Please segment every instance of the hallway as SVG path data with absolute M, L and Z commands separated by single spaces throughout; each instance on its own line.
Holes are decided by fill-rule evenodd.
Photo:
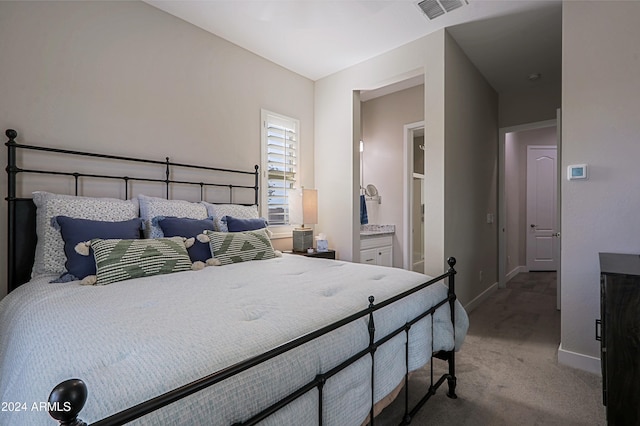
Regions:
M 507 283 L 507 289 L 499 289 L 470 314 L 470 328 L 466 340 L 456 358 L 458 384 L 457 389 L 458 399 L 452 400 L 446 397 L 446 385 L 422 408 L 411 424 L 418 425 L 436 424 L 445 425 L 493 426 L 502 425 L 606 425 L 601 392 L 601 377 L 557 364 L 557 352 L 560 340 L 560 312 L 556 310 L 556 272 L 533 272 L 519 274 Z M 394 424 L 387 419 L 390 410 L 401 416 L 403 401 L 397 400 L 380 417 L 376 424 Z M 414 375 L 412 386 L 424 386 L 428 379 L 428 367 Z M 444 363 L 436 361 L 438 376 L 445 367 Z

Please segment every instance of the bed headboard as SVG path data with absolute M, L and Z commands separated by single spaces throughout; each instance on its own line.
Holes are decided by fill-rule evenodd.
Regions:
M 252 198 L 255 205 L 259 205 L 259 168 L 256 164 L 253 171 L 247 171 L 172 162 L 167 156 L 164 161 L 78 151 L 17 143 L 18 132 L 9 128 L 5 133 L 8 139 L 5 144 L 8 150 L 7 168 L 8 182 L 7 202 L 8 206 L 8 253 L 7 257 L 8 293 L 29 280 L 34 260 L 36 241 L 36 208 L 31 198 L 21 198 L 17 196 L 18 178 L 19 174 L 35 174 L 55 176 L 66 176 L 74 180 L 75 195 L 89 195 L 79 193 L 79 184 L 83 178 L 111 181 L 116 185 L 124 185 L 124 199 L 130 198 L 130 183 L 141 182 L 165 186 L 165 198 L 169 199 L 172 186 L 177 185 L 198 186 L 200 190 L 200 200 L 212 202 L 247 205 L 252 203 L 234 201 L 237 191 L 253 191 Z M 82 159 L 102 160 L 111 162 L 115 161 L 129 164 L 133 175 L 119 175 L 86 173 L 64 170 L 53 170 L 38 168 L 22 168 L 17 164 L 18 150 L 40 151 L 54 155 L 72 156 Z M 213 181 L 172 179 L 173 172 L 178 169 L 198 171 L 210 179 L 214 173 L 217 178 Z M 228 193 L 228 200 L 204 200 L 207 187 L 225 188 Z M 161 178 L 152 178 L 135 175 L 136 171 L 134 165 L 157 167 Z M 229 176 L 228 181 L 219 176 Z

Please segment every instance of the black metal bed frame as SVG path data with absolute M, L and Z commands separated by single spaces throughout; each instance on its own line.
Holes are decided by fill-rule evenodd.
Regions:
M 341 320 L 276 347 L 264 353 L 242 361 L 190 383 L 110 416 L 93 424 L 97 426 L 120 425 L 134 420 L 249 369 L 364 317 L 368 319 L 369 345 L 333 368 L 316 376 L 313 380 L 249 419 L 231 426 L 255 425 L 311 390 L 318 389 L 318 424 L 323 425 L 323 388 L 327 380 L 366 355 L 371 356 L 371 405 L 369 417 L 370 426 L 375 424 L 374 408 L 375 354 L 378 347 L 400 334 L 405 333 L 404 414 L 400 424 L 409 424 L 420 408 L 435 394 L 437 389 L 446 381 L 448 385 L 447 397 L 456 398 L 455 349 L 431 353 L 430 372 L 430 384 L 424 395 L 413 408 L 409 408 L 409 331 L 414 324 L 435 313 L 437 309 L 448 304 L 450 310 L 455 342 L 455 258 L 446 259 L 449 266 L 448 272 L 375 305 L 373 296 L 368 297 L 368 307 Z M 21 173 L 39 173 L 74 177 L 78 196 L 78 178 L 85 177 L 122 180 L 127 188 L 130 180 L 165 183 L 168 199 L 170 183 L 200 185 L 202 199 L 204 186 L 223 186 L 229 188 L 231 203 L 233 188 L 247 188 L 255 190 L 255 203 L 258 204 L 258 166 L 251 172 L 175 163 L 168 161 L 158 161 L 41 147 L 16 143 L 17 132 L 10 129 L 6 131 L 8 152 L 8 227 L 8 283 L 10 292 L 28 280 L 35 250 L 35 206 L 30 198 L 16 198 L 16 174 Z M 165 179 L 156 179 L 24 169 L 18 167 L 16 163 L 16 149 L 36 150 L 56 153 L 161 165 L 165 166 Z M 374 312 L 434 284 L 445 280 L 448 285 L 447 297 L 387 335 L 378 338 L 375 333 Z M 63 425 L 76 426 L 86 425 L 78 416 L 87 399 L 87 388 L 81 379 L 70 379 L 57 385 L 49 395 L 50 415 Z M 255 186 L 248 186 L 198 182 L 178 181 L 170 179 L 171 167 L 182 167 L 213 171 L 255 175 Z M 449 370 L 434 382 L 433 357 L 447 361 Z M 34 242 L 24 244 L 25 240 Z M 124 192 L 128 196 L 128 188 Z
M 18 135 L 16 130 L 8 129 L 5 133 L 7 137 L 8 159 L 6 170 L 8 175 L 8 190 L 7 195 L 8 211 L 8 291 L 10 292 L 29 280 L 34 257 L 36 241 L 35 226 L 35 206 L 30 198 L 20 198 L 16 197 L 17 175 L 23 173 L 73 177 L 75 185 L 75 196 L 79 195 L 79 182 L 82 177 L 121 181 L 124 185 L 125 200 L 129 198 L 129 182 L 161 183 L 165 185 L 165 193 L 168 200 L 171 184 L 200 186 L 200 199 L 204 200 L 205 187 L 223 187 L 229 189 L 229 203 L 233 204 L 234 189 L 249 189 L 254 191 L 254 204 L 259 205 L 259 165 L 254 165 L 254 172 L 172 162 L 167 156 L 164 161 L 93 153 L 31 145 L 19 144 L 15 141 Z M 164 178 L 150 178 L 130 176 L 122 176 L 19 168 L 16 156 L 19 149 L 110 160 L 162 166 Z M 171 179 L 171 173 L 174 168 L 190 169 L 253 176 L 254 185 L 242 185 L 200 181 L 196 182 Z M 15 230 L 20 230 L 19 235 Z

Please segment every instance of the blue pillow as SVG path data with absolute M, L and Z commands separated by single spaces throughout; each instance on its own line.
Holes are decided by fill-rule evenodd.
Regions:
M 268 224 L 265 218 L 244 219 L 236 218 L 227 215 L 222 218 L 222 221 L 227 224 L 229 232 L 238 232 L 251 231 L 266 228 Z
M 198 234 L 204 234 L 205 230 L 214 230 L 213 218 L 203 219 L 196 219 L 159 216 L 153 219 L 152 223 L 156 222 L 161 229 L 165 237 L 173 237 L 177 236 L 185 238 L 196 238 L 195 243 L 187 249 L 190 258 L 192 262 L 200 261 L 204 262 L 213 257 L 208 242 L 202 242 L 197 239 Z
M 63 282 L 84 279 L 87 275 L 96 275 L 96 265 L 93 255 L 84 256 L 76 252 L 75 248 L 78 243 L 88 241 L 95 238 L 108 239 L 139 239 L 142 221 L 139 217 L 125 221 L 112 222 L 73 218 L 65 216 L 55 216 L 52 221 L 52 226 L 59 229 L 64 243 L 64 250 L 66 257 L 65 267 L 67 272 L 53 282 Z

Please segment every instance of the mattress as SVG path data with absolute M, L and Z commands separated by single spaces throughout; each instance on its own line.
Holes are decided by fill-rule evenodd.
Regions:
M 86 422 L 95 421 L 258 354 L 366 308 L 370 294 L 379 302 L 430 279 L 424 275 L 404 270 L 283 254 L 278 258 L 123 281 L 104 286 L 80 286 L 78 282 L 49 284 L 50 277 L 42 277 L 16 289 L 0 302 L 0 400 L 22 408 L 0 412 L 0 424 L 52 425 L 53 420 L 39 408 L 56 384 L 70 378 L 81 378 L 88 386 L 89 398 L 79 417 Z M 137 420 L 134 424 L 192 424 L 225 425 L 244 420 L 369 345 L 366 317 L 269 361 Z M 371 399 L 370 381 L 371 357 L 367 355 L 326 382 L 324 389 L 324 423 L 330 425 L 360 425 L 368 415 Z M 451 326 L 449 304 L 442 306 L 433 317 L 424 318 L 410 330 L 409 361 L 411 371 L 429 362 L 431 351 L 459 349 L 466 333 L 469 318 L 456 300 L 456 328 Z M 447 288 L 439 283 L 374 313 L 376 336 L 382 336 L 446 297 Z M 403 378 L 405 337 L 403 332 L 375 352 L 376 373 L 374 398 L 377 402 L 394 389 Z M 262 422 L 269 425 L 317 423 L 318 399 L 315 389 Z

